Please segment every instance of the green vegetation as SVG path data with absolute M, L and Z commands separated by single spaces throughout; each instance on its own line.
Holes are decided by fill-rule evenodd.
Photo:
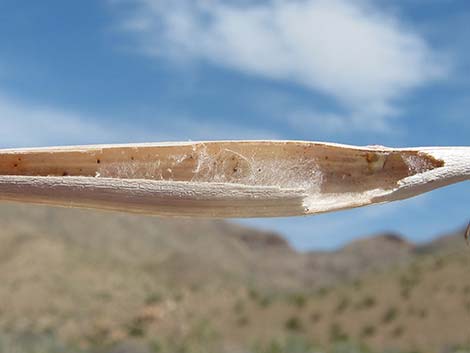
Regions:
M 322 287 L 318 289 L 316 294 L 317 294 L 318 297 L 322 298 L 328 295 L 330 289 L 326 287 Z
M 52 353 L 64 353 L 68 352 L 73 353 L 82 353 L 89 352 L 89 350 L 85 350 L 75 346 L 65 344 L 53 336 L 47 335 L 38 336 L 38 335 L 29 334 L 27 335 L 22 335 L 15 337 L 4 335 L 0 335 L 0 353 Z
M 145 325 L 143 321 L 139 320 L 134 320 L 128 325 L 127 330 L 130 337 L 141 337 L 145 335 Z
M 358 304 L 357 302 L 356 308 L 360 310 L 361 309 L 369 309 L 375 306 L 376 304 L 376 300 L 373 296 L 369 295 L 367 296 L 365 296 Z
M 145 301 L 146 304 L 151 305 L 157 304 L 161 302 L 163 297 L 162 296 L 160 293 L 156 293 L 152 292 L 153 293 L 149 293 L 146 298 Z
M 285 323 L 285 328 L 290 331 L 302 331 L 304 328 L 304 326 L 301 319 L 297 316 L 292 316 L 288 318 Z
M 269 307 L 272 303 L 273 302 L 273 298 L 267 295 L 263 295 L 263 296 L 259 298 L 258 303 L 258 304 L 261 308 L 265 308 Z
M 265 344 L 258 344 L 254 346 L 252 353 L 306 353 L 321 352 L 317 347 L 308 340 L 304 338 L 297 336 L 289 336 L 288 338 L 282 341 L 278 340 L 273 340 Z
M 340 342 L 348 340 L 349 337 L 347 333 L 343 330 L 342 326 L 338 323 L 334 322 L 335 323 L 332 323 L 329 330 L 330 342 L 334 343 L 339 341 Z
M 337 305 L 335 310 L 336 314 L 340 314 L 344 312 L 350 305 L 350 299 L 347 297 L 342 297 Z
M 384 323 L 389 323 L 393 321 L 397 318 L 398 314 L 398 309 L 395 307 L 391 307 L 387 309 L 387 311 L 383 314 L 382 321 Z
M 361 337 L 367 337 L 372 336 L 376 333 L 376 329 L 375 326 L 368 324 L 361 329 L 361 334 L 360 332 Z
M 260 307 L 262 308 L 266 308 L 270 306 L 274 300 L 274 296 L 264 292 L 256 290 L 257 289 L 251 288 L 248 291 L 248 297 Z
M 303 308 L 307 303 L 307 296 L 302 293 L 296 293 L 289 295 L 288 300 L 289 303 L 294 306 L 298 308 Z
M 310 316 L 310 321 L 313 323 L 317 323 L 321 320 L 322 316 L 323 315 L 319 312 L 313 312 Z

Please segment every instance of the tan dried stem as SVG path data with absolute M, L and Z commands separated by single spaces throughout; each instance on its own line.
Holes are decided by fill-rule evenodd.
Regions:
M 210 217 L 262 217 L 302 215 L 326 212 L 407 198 L 440 187 L 470 178 L 470 147 L 436 147 L 396 149 L 379 146 L 360 147 L 326 143 L 297 141 L 213 141 L 142 144 L 86 146 L 0 150 L 0 200 L 124 211 L 169 216 Z

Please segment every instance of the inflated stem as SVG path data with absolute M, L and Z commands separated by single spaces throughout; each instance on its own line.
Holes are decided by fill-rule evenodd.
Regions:
M 168 216 L 221 217 L 262 217 L 304 215 L 349 208 L 407 198 L 443 186 L 470 178 L 470 147 L 435 147 L 396 149 L 379 146 L 361 147 L 326 143 L 295 141 L 213 141 L 146 144 L 110 145 L 0 150 L 0 200 L 125 211 Z

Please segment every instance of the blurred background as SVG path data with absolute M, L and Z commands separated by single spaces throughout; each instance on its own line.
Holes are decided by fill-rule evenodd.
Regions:
M 470 98 L 469 58 L 470 3 L 457 0 L 196 0 L 0 1 L 0 148 L 40 146 L 140 142 L 236 139 L 286 139 L 324 141 L 361 145 L 412 146 L 468 145 Z M 403 352 L 462 352 L 470 350 L 470 280 L 467 273 L 470 258 L 462 234 L 468 219 L 469 187 L 464 182 L 405 201 L 311 217 L 217 221 L 185 221 L 87 211 L 0 204 L 0 352 Z

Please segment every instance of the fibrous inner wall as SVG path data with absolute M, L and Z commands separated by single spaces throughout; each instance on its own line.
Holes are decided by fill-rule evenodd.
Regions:
M 344 146 L 304 142 L 260 141 L 228 142 L 214 142 L 121 146 L 106 146 L 8 151 L 0 152 L 0 175 L 50 176 L 125 179 L 138 181 L 144 179 L 153 181 L 198 184 L 229 185 L 287 190 L 303 196 L 306 211 L 322 211 L 352 203 L 365 204 L 373 198 L 394 190 L 401 179 L 442 166 L 442 162 L 426 154 L 413 151 L 398 152 L 386 149 L 348 148 Z

